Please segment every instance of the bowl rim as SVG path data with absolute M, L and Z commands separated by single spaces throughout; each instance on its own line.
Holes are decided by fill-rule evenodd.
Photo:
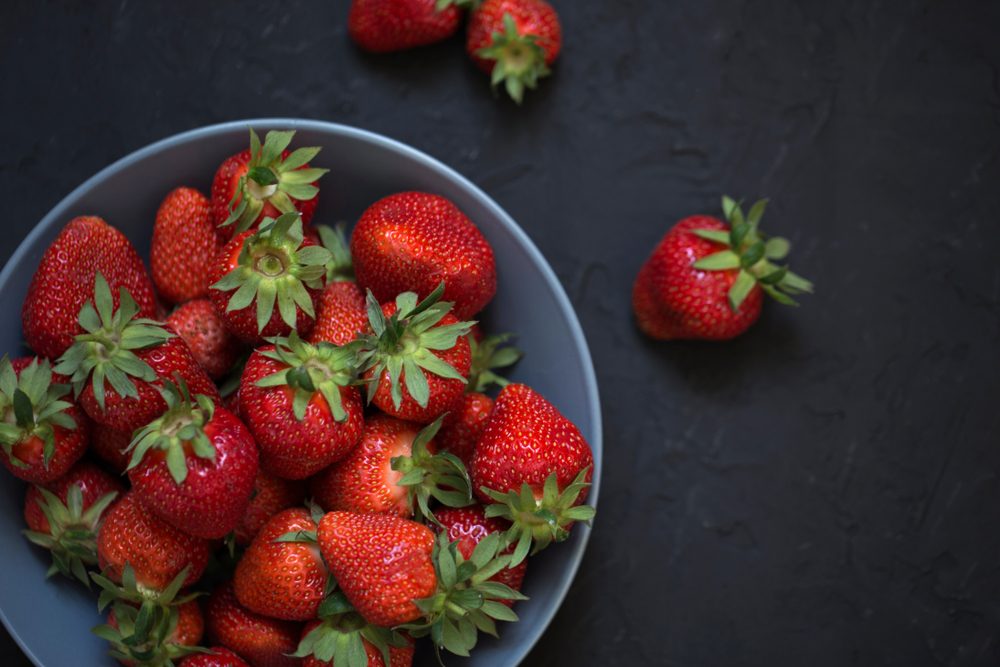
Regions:
M 10 256 L 0 273 L 0 291 L 5 290 L 16 265 L 22 261 L 40 237 L 63 219 L 71 202 L 100 183 L 164 149 L 241 129 L 278 126 L 332 133 L 372 144 L 416 162 L 450 180 L 476 197 L 495 215 L 507 232 L 514 236 L 539 268 L 545 280 L 553 289 L 560 312 L 568 323 L 573 341 L 581 352 L 587 407 L 593 422 L 594 434 L 588 441 L 595 454 L 595 469 L 587 502 L 596 509 L 598 501 L 603 454 L 603 428 L 597 380 L 588 344 L 582 328 L 562 284 L 545 258 L 529 236 L 493 198 L 462 174 L 430 155 L 409 145 L 381 134 L 343 124 L 320 120 L 284 117 L 259 117 L 207 125 L 171 135 L 133 151 L 100 170 L 63 197 L 28 233 Z M 586 550 L 592 528 L 587 524 L 576 527 L 581 533 L 566 568 L 567 576 L 555 595 L 554 603 L 522 644 L 513 664 L 519 665 L 534 648 L 562 605 L 574 581 Z M 0 621 L 29 660 L 39 667 L 47 667 L 34 654 L 8 620 L 6 613 L 0 606 Z

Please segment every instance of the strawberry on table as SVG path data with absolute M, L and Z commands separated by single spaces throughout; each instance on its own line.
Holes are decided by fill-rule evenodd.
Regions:
M 812 283 L 776 263 L 786 256 L 790 246 L 784 238 L 766 238 L 758 229 L 767 202 L 763 199 L 754 204 L 745 217 L 738 203 L 728 197 L 723 197 L 724 221 L 711 216 L 697 215 L 683 219 L 668 231 L 639 272 L 633 288 L 633 308 L 640 329 L 651 337 L 664 340 L 679 339 L 727 340 L 740 335 L 756 322 L 761 312 L 764 293 L 785 305 L 796 305 L 792 296 L 813 291 Z
M 208 269 L 222 244 L 222 240 L 212 220 L 209 201 L 204 195 L 192 188 L 180 187 L 168 194 L 158 209 L 154 225 L 150 254 L 150 265 L 153 281 L 160 296 L 171 303 L 182 303 L 208 294 Z
M 263 527 L 274 515 L 283 510 L 302 504 L 305 497 L 305 484 L 299 481 L 282 479 L 260 469 L 255 480 L 250 502 L 235 531 L 236 543 L 242 546 L 248 546 Z
M 430 44 L 444 40 L 456 33 L 460 25 L 462 17 L 461 5 L 466 5 L 469 1 L 441 0 L 353 0 L 348 17 L 348 33 L 357 45 L 368 52 L 383 53 L 404 50 Z
M 302 624 L 280 620 L 257 614 L 240 605 L 234 593 L 232 583 L 228 582 L 219 586 L 209 597 L 205 607 L 206 629 L 209 640 L 232 650 L 255 667 L 297 667 L 301 665 L 301 659 L 290 657 L 299 642 Z
M 188 345 L 194 358 L 212 379 L 217 380 L 223 377 L 231 370 L 241 354 L 241 344 L 228 330 L 224 321 L 209 298 L 199 298 L 187 302 L 177 308 L 166 320 L 166 324 L 182 338 Z

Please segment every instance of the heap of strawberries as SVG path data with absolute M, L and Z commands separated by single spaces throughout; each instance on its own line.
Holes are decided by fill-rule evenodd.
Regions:
M 24 338 L 36 356 L 0 360 L 0 458 L 11 473 L 29 482 L 24 508 L 28 539 L 51 551 L 52 570 L 98 586 L 108 622 L 95 630 L 122 664 L 150 666 L 409 665 L 417 638 L 427 637 L 436 649 L 468 656 L 481 632 L 497 635 L 497 621 L 512 622 L 529 555 L 567 537 L 574 523 L 594 516 L 585 501 L 593 469 L 591 448 L 574 425 L 529 386 L 508 383 L 495 373 L 520 358 L 504 336 L 485 336 L 473 319 L 491 300 L 497 287 L 493 251 L 476 226 L 447 198 L 419 192 L 398 193 L 376 202 L 361 216 L 348 243 L 342 230 L 312 224 L 324 170 L 311 166 L 320 148 L 289 149 L 294 132 L 269 132 L 262 143 L 252 130 L 250 148 L 224 161 L 215 174 L 210 198 L 187 186 L 167 194 L 154 223 L 149 274 L 128 238 L 97 216 L 71 219 L 42 257 L 22 309 Z M 492 385 L 503 386 L 495 399 L 484 393 Z

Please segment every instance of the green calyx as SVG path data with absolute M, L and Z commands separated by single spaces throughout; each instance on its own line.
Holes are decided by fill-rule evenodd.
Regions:
M 411 455 L 395 457 L 391 460 L 392 469 L 403 474 L 396 484 L 406 488 L 411 511 L 417 521 L 429 520 L 440 525 L 430 509 L 430 502 L 432 498 L 449 507 L 466 507 L 473 504 L 470 479 L 467 471 L 460 459 L 448 452 L 431 453 L 427 446 L 440 429 L 444 417 L 439 417 L 436 421 L 420 431 L 413 442 Z
M 178 385 L 167 382 L 161 393 L 168 407 L 165 413 L 136 432 L 127 450 L 132 452 L 127 470 L 135 469 L 150 450 L 164 451 L 168 469 L 175 483 L 179 485 L 185 481 L 188 473 L 186 457 L 188 446 L 195 456 L 214 462 L 216 451 L 204 429 L 205 425 L 212 419 L 215 409 L 211 398 L 200 394 L 192 399 L 185 383 L 178 378 Z
M 369 664 L 363 641 L 367 641 L 380 651 L 385 665 L 391 665 L 390 647 L 401 648 L 407 646 L 407 641 L 401 634 L 390 629 L 370 625 L 360 616 L 342 593 L 334 592 L 325 598 L 319 609 L 319 618 L 323 621 L 303 637 L 292 657 L 301 658 L 313 656 L 321 662 L 339 667 L 365 667 Z
M 279 543 L 295 543 L 318 544 L 318 535 L 315 529 L 307 530 L 301 529 L 288 532 L 275 539 L 274 542 Z M 311 520 L 317 527 L 324 516 L 324 510 L 317 504 L 311 501 L 307 500 L 306 507 L 309 511 Z M 336 585 L 331 577 L 327 583 L 327 590 L 325 595 L 329 595 L 334 589 Z
M 14 467 L 24 467 L 28 465 L 13 455 L 13 446 L 32 437 L 39 437 L 43 443 L 43 462 L 47 468 L 55 451 L 55 426 L 74 431 L 77 426 L 76 421 L 65 411 L 73 405 L 62 398 L 71 390 L 68 386 L 52 383 L 52 369 L 48 360 L 34 359 L 20 374 L 16 373 L 9 358 L 5 355 L 0 361 L 0 445 Z
M 523 357 L 523 352 L 515 347 L 506 344 L 514 335 L 506 333 L 485 337 L 481 342 L 477 342 L 473 336 L 468 337 L 472 357 L 468 391 L 473 392 L 481 392 L 493 385 L 503 387 L 510 383 L 505 378 L 494 372 L 497 369 L 507 368 L 518 362 Z
M 514 101 L 521 104 L 526 89 L 536 89 L 538 80 L 552 73 L 546 62 L 545 50 L 538 43 L 538 36 L 529 34 L 524 35 L 519 31 L 516 21 L 510 13 L 505 13 L 503 17 L 503 32 L 493 32 L 490 45 L 477 50 L 476 55 L 483 59 L 496 61 L 492 71 L 491 84 L 495 87 L 503 83 L 507 92 Z
M 726 249 L 704 257 L 694 263 L 692 267 L 704 271 L 738 271 L 737 277 L 730 289 L 727 297 L 732 311 L 738 312 L 741 305 L 755 285 L 759 285 L 764 292 L 783 305 L 798 306 L 792 296 L 813 292 L 813 283 L 791 271 L 788 267 L 774 264 L 786 257 L 790 249 L 790 243 L 782 237 L 767 237 L 759 231 L 759 224 L 768 203 L 767 199 L 756 201 L 745 216 L 739 204 L 729 196 L 723 196 L 722 203 L 725 218 L 730 224 L 730 230 L 693 230 L 693 234 L 709 241 L 723 245 Z
M 120 288 L 120 306 L 114 311 L 111 290 L 104 276 L 98 271 L 95 280 L 94 300 L 86 303 L 80 310 L 78 321 L 85 333 L 76 336 L 75 341 L 59 360 L 54 370 L 69 377 L 78 396 L 89 378 L 99 407 L 104 410 L 106 390 L 105 380 L 120 397 L 138 399 L 138 391 L 133 378 L 148 382 L 155 381 L 157 376 L 152 367 L 136 355 L 135 351 L 158 345 L 173 337 L 160 323 L 148 318 L 135 318 L 140 309 L 126 288 Z
M 537 499 L 533 490 L 527 483 L 523 484 L 519 493 L 515 491 L 503 493 L 484 487 L 483 491 L 495 502 L 485 508 L 486 517 L 500 517 L 512 523 L 505 535 L 506 543 L 516 545 L 511 558 L 510 567 L 518 565 L 530 554 L 535 554 L 555 542 L 561 542 L 568 538 L 570 525 L 575 522 L 591 520 L 595 515 L 595 509 L 589 506 L 575 504 L 582 491 L 591 485 L 586 479 L 589 467 L 581 471 L 571 484 L 560 491 L 556 472 L 545 479 L 541 497 Z
M 258 332 L 262 331 L 271 318 L 276 304 L 283 322 L 292 328 L 296 329 L 297 307 L 311 317 L 315 317 L 312 298 L 306 288 L 321 289 L 331 255 L 329 250 L 317 245 L 303 245 L 304 236 L 301 217 L 292 211 L 276 219 L 266 218 L 255 233 L 246 240 L 240 252 L 237 266 L 211 287 L 224 292 L 234 291 L 227 305 L 227 312 L 241 310 L 255 303 Z
M 117 496 L 117 491 L 106 494 L 84 510 L 82 490 L 78 483 L 68 489 L 65 503 L 57 496 L 43 487 L 35 487 L 42 497 L 36 501 L 50 527 L 49 534 L 27 530 L 22 532 L 29 541 L 51 551 L 53 561 L 46 575 L 51 576 L 58 572 L 70 578 L 74 577 L 89 588 L 90 582 L 86 567 L 98 565 L 96 539 L 98 526 L 104 512 Z
M 415 637 L 430 636 L 437 652 L 443 649 L 460 656 L 466 656 L 476 646 L 479 631 L 497 637 L 496 620 L 512 622 L 519 620 L 514 611 L 499 601 L 504 600 L 526 600 L 527 597 L 505 585 L 489 579 L 510 565 L 511 556 L 501 554 L 506 545 L 499 533 L 490 534 L 479 542 L 468 560 L 464 559 L 458 549 L 458 542 L 448 542 L 447 532 L 441 532 L 435 543 L 433 557 L 439 588 L 431 597 L 413 601 L 423 614 L 422 621 L 401 626 Z
M 331 414 L 338 423 L 348 419 L 341 397 L 341 388 L 352 385 L 355 377 L 357 349 L 353 344 L 338 346 L 328 342 L 313 344 L 303 342 L 294 331 L 289 337 L 267 339 L 276 347 L 272 350 L 259 352 L 264 356 L 288 366 L 259 380 L 256 385 L 264 388 L 286 386 L 294 388 L 293 411 L 296 420 L 303 421 L 309 403 L 317 393 L 322 396 Z
M 367 299 L 368 316 L 373 333 L 360 339 L 358 360 L 363 373 L 372 372 L 367 387 L 367 400 L 371 401 L 378 387 L 383 372 L 389 372 L 390 391 L 394 406 L 398 409 L 402 402 L 401 378 L 409 394 L 421 407 L 426 407 L 430 397 L 426 372 L 448 379 L 468 382 L 456 369 L 433 353 L 453 348 L 459 338 L 468 334 L 474 322 L 460 322 L 443 326 L 436 326 L 451 309 L 452 303 L 439 301 L 445 290 L 442 282 L 427 298 L 418 303 L 416 294 L 412 292 L 401 293 L 396 300 L 397 311 L 387 320 L 380 306 L 369 289 Z
M 344 225 L 340 224 L 332 228 L 325 225 L 316 225 L 315 229 L 319 235 L 322 246 L 330 252 L 331 257 L 327 265 L 326 282 L 355 281 L 353 262 L 348 243 Z
M 317 147 L 304 147 L 296 150 L 283 159 L 282 154 L 288 147 L 295 135 L 295 131 L 269 131 L 262 145 L 254 129 L 250 129 L 250 143 L 251 155 L 247 174 L 240 178 L 236 192 L 229 205 L 230 215 L 220 226 L 236 225 L 237 234 L 250 228 L 259 216 L 266 201 L 284 214 L 295 212 L 293 200 L 306 201 L 313 199 L 319 192 L 315 182 L 326 173 L 327 169 L 313 168 L 299 169 L 314 159 L 321 149 Z

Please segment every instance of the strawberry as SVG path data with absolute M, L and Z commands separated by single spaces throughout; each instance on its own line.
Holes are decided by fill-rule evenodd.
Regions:
M 119 481 L 92 463 L 80 462 L 65 475 L 46 486 L 30 486 L 25 495 L 24 516 L 28 529 L 24 534 L 31 542 L 52 552 L 53 563 L 48 572 L 48 576 L 59 572 L 68 577 L 74 577 L 89 586 L 90 581 L 85 568 L 97 565 L 96 535 L 105 511 L 125 489 Z
M 5 355 L 0 361 L 0 413 L 5 417 L 0 423 L 0 459 L 10 472 L 19 478 L 34 483 L 52 482 L 66 473 L 85 453 L 89 441 L 90 423 L 79 407 L 68 398 L 69 386 L 53 382 L 56 378 L 47 360 L 31 359 L 26 366 L 18 359 L 19 372 Z
M 126 451 L 132 439 L 132 433 L 127 431 L 119 431 L 94 422 L 91 429 L 91 450 L 111 468 L 116 473 L 123 474 L 128 466 L 129 455 Z
M 478 392 L 464 394 L 461 404 L 445 416 L 437 439 L 441 449 L 449 452 L 456 456 L 468 470 L 470 466 L 475 446 L 482 434 L 491 413 L 494 401 L 488 395 Z
M 367 387 L 367 399 L 384 412 L 401 419 L 428 424 L 460 402 L 472 360 L 467 335 L 471 323 L 458 321 L 449 311 L 451 304 L 439 301 L 442 291 L 440 286 L 418 305 L 416 293 L 408 292 L 399 295 L 395 301 L 379 306 L 370 292 L 367 299 L 370 331 L 359 343 L 359 360 Z
M 723 197 L 724 221 L 710 216 L 698 215 L 683 219 L 667 232 L 640 271 L 633 287 L 633 307 L 640 329 L 651 337 L 664 340 L 679 339 L 727 340 L 742 334 L 759 318 L 765 293 L 784 305 L 796 305 L 791 296 L 812 291 L 813 284 L 776 263 L 786 256 L 790 246 L 786 240 L 778 237 L 768 239 L 757 229 L 767 203 L 764 199 L 754 204 L 745 217 L 738 203 L 728 197 Z
M 193 401 L 185 388 L 169 385 L 165 393 L 168 409 L 164 414 L 137 432 L 132 442 L 128 474 L 134 493 L 151 512 L 168 523 L 196 537 L 218 539 L 233 531 L 241 521 L 248 507 L 258 469 L 258 452 L 250 432 L 236 416 L 224 408 L 215 406 L 207 396 L 198 394 Z
M 274 339 L 275 344 L 257 349 L 249 358 L 241 379 L 239 393 L 240 413 L 244 415 L 261 451 L 263 467 L 271 473 L 285 478 L 304 479 L 343 457 L 357 444 L 363 425 L 363 406 L 359 391 L 353 385 L 355 350 L 349 347 L 337 347 L 329 343 L 309 344 L 302 341 L 293 333 L 289 339 Z
M 314 535 L 318 527 L 307 509 L 293 508 L 278 513 L 269 520 L 254 539 L 237 566 L 233 582 L 236 595 L 240 603 L 249 610 L 275 618 L 286 620 L 302 621 L 315 619 L 328 585 L 328 573 L 315 542 L 300 536 Z
M 348 17 L 348 33 L 357 45 L 368 52 L 385 53 L 427 45 L 444 40 L 456 33 L 461 23 L 462 13 L 456 2 L 449 0 L 353 0 Z
M 558 56 L 561 48 L 561 26 L 555 9 L 545 0 L 486 0 L 471 14 L 467 36 L 466 50 L 476 64 L 486 72 L 491 74 L 493 87 L 503 83 L 510 97 L 518 103 L 522 101 L 525 89 L 536 89 L 538 80 L 551 74 L 550 68 Z
M 102 273 L 111 285 L 115 306 L 118 302 L 119 288 L 126 288 L 138 304 L 137 314 L 143 317 L 154 317 L 155 301 L 152 283 L 135 248 L 123 234 L 97 217 L 79 217 L 70 221 L 44 253 L 33 277 L 21 311 L 24 335 L 28 345 L 37 353 L 50 359 L 55 359 L 65 352 L 83 330 L 78 323 L 77 316 L 84 304 L 94 296 L 92 290 L 97 272 Z
M 166 324 L 186 342 L 194 358 L 212 379 L 218 380 L 225 376 L 233 367 L 241 353 L 239 341 L 228 331 L 224 321 L 208 298 L 199 298 L 187 302 L 177 308 L 166 320 Z
M 260 345 L 268 337 L 284 335 L 296 330 L 301 336 L 307 336 L 315 322 L 314 299 L 320 294 L 330 252 L 303 235 L 302 220 L 295 214 L 286 214 L 277 219 L 266 218 L 256 231 L 248 231 L 238 235 L 223 248 L 212 266 L 210 296 L 217 310 L 233 333 L 244 341 Z
M 120 308 L 114 309 L 109 286 L 102 274 L 97 273 L 94 301 L 85 303 L 78 318 L 86 333 L 77 336 L 73 344 L 60 359 L 56 371 L 70 376 L 85 412 L 97 422 L 120 431 L 134 431 L 164 412 L 167 406 L 160 392 L 163 380 L 178 377 L 185 381 L 193 392 L 206 394 L 218 400 L 216 387 L 194 359 L 185 343 L 155 321 L 137 317 L 137 306 L 127 291 L 122 291 Z
M 460 462 L 450 454 L 435 454 L 433 439 L 439 427 L 439 421 L 422 430 L 419 425 L 377 413 L 367 420 L 360 444 L 344 459 L 313 478 L 311 488 L 315 500 L 325 509 L 367 513 L 391 513 L 407 519 L 415 515 L 432 518 L 429 503 L 432 497 L 447 505 L 460 507 L 471 503 L 470 482 L 466 471 Z
M 208 599 L 205 610 L 207 635 L 212 642 L 225 646 L 243 657 L 254 667 L 298 667 L 302 661 L 289 655 L 295 651 L 301 632 L 301 624 L 271 618 L 251 612 L 239 604 L 230 581 L 216 589 Z
M 351 238 L 351 247 L 358 284 L 372 291 L 380 302 L 392 300 L 401 292 L 414 291 L 421 298 L 427 297 L 443 282 L 445 300 L 454 302 L 454 315 L 461 320 L 469 319 L 488 304 L 496 292 L 496 271 L 493 250 L 480 231 L 453 203 L 441 196 L 418 192 L 403 192 L 383 198 L 368 208 L 357 223 Z
M 110 655 L 128 667 L 155 667 L 173 665 L 177 660 L 201 650 L 197 646 L 201 640 L 204 629 L 204 619 L 198 603 L 190 596 L 165 604 L 154 604 L 141 600 L 141 593 L 136 593 L 138 599 L 133 602 L 116 602 L 109 614 L 107 624 L 93 629 L 94 633 L 111 643 Z
M 330 251 L 332 259 L 327 266 L 326 286 L 316 301 L 316 324 L 308 340 L 315 343 L 325 341 L 340 345 L 346 345 L 360 336 L 368 325 L 365 294 L 353 280 L 353 264 L 342 227 L 332 229 L 325 226 L 317 226 L 317 230 L 324 247 Z
M 224 647 L 219 646 L 209 647 L 210 653 L 201 653 L 191 655 L 185 658 L 179 663 L 178 667 L 252 667 L 236 654 Z
M 488 517 L 501 517 L 514 523 L 507 533 L 507 540 L 518 543 L 512 559 L 514 565 L 523 561 L 533 544 L 535 553 L 555 541 L 566 540 L 573 522 L 593 518 L 594 508 L 579 505 L 585 501 L 593 469 L 591 448 L 577 428 L 537 392 L 523 384 L 508 384 L 499 394 L 486 427 L 475 449 L 470 472 L 477 496 L 485 503 L 495 502 L 485 511 Z
M 150 265 L 153 281 L 160 296 L 172 303 L 182 303 L 208 294 L 208 268 L 221 247 L 221 238 L 212 220 L 209 201 L 203 194 L 192 188 L 181 187 L 170 192 L 159 207 L 154 224 L 150 256 Z
M 338 665 L 357 665 L 371 667 L 386 667 L 386 656 L 390 667 L 411 667 L 415 650 L 412 640 L 401 634 L 367 624 L 344 599 L 341 604 L 347 609 L 328 617 L 307 623 L 305 627 L 295 656 L 304 658 L 302 667 L 334 667 Z M 336 592 L 334 596 L 344 597 Z
M 266 217 L 276 218 L 284 214 L 298 211 L 304 224 L 308 224 L 318 202 L 319 189 L 314 183 L 329 170 L 310 167 L 309 163 L 321 150 L 317 147 L 300 148 L 291 153 L 287 149 L 294 137 L 295 131 L 268 131 L 262 146 L 257 134 L 250 129 L 250 149 L 227 158 L 216 171 L 211 190 L 211 205 L 215 224 L 220 226 L 227 238 L 251 228 Z
M 105 515 L 98 534 L 98 558 L 101 569 L 110 580 L 120 583 L 126 564 L 133 568 L 135 581 L 149 591 L 163 590 L 183 571 L 188 570 L 182 584 L 189 587 L 200 578 L 208 562 L 209 542 L 182 532 L 148 512 L 142 505 L 133 491 L 124 495 Z
M 243 546 L 248 546 L 270 518 L 282 510 L 302 504 L 305 496 L 305 488 L 303 483 L 284 479 L 274 476 L 261 469 L 257 475 L 250 503 L 235 531 L 236 542 Z

